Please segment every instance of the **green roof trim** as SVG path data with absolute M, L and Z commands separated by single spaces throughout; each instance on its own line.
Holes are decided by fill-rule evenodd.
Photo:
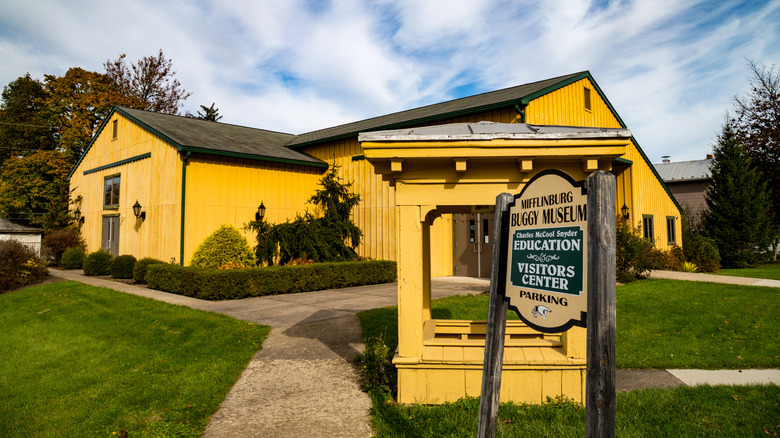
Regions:
M 104 170 L 137 161 L 151 157 L 151 152 L 139 155 L 118 161 L 84 171 L 83 174 L 86 175 Z
M 631 165 L 633 164 L 633 161 L 631 160 L 626 159 L 622 158 L 617 158 L 613 161 L 624 164 Z
M 634 144 L 648 166 L 659 182 L 675 205 L 681 215 L 684 214 L 684 211 L 663 180 L 640 146 L 636 140 L 632 135 L 631 140 Z

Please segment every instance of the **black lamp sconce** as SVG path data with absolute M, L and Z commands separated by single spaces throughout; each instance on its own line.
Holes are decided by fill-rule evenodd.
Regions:
M 145 220 L 146 216 L 146 212 L 145 211 L 141 211 L 142 207 L 137 200 L 135 204 L 132 207 L 133 212 L 136 218 L 138 219 Z
M 255 214 L 255 220 L 258 221 L 262 221 L 265 215 L 266 209 L 266 208 L 261 200 L 261 203 L 257 210 Z
M 621 208 L 621 211 L 623 220 L 628 220 L 629 218 L 629 209 L 625 203 L 624 204 Z
M 81 212 L 79 208 L 78 208 L 73 212 L 74 216 L 75 222 L 80 225 L 83 224 L 84 220 L 86 220 L 82 216 Z

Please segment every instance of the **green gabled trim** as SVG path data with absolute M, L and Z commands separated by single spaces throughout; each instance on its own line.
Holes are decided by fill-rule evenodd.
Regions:
M 83 171 L 83 175 L 86 175 L 100 171 L 114 167 L 148 158 L 152 157 L 151 156 L 151 152 L 150 152 L 121 160 L 91 169 Z
M 632 165 L 633 163 L 633 161 L 627 159 L 621 158 L 617 158 L 613 161 L 617 161 L 617 162 L 629 165 Z
M 287 164 L 292 164 L 316 167 L 327 168 L 328 164 L 324 162 L 311 162 L 307 161 L 282 158 L 248 154 L 237 152 L 223 151 L 187 146 L 177 146 L 177 151 L 182 152 L 189 152 L 228 157 L 242 158 L 263 161 L 277 162 Z
M 660 176 L 657 171 L 636 140 L 632 134 L 631 140 L 636 147 L 645 162 L 657 179 L 677 208 L 679 213 L 682 215 L 684 212 L 682 208 L 673 195 L 663 180 Z
M 355 155 L 357 156 L 352 156 L 351 159 L 353 161 L 359 161 L 364 160 L 366 159 L 365 155 Z

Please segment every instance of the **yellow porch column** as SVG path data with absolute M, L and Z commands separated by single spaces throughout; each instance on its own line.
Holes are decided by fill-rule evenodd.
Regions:
M 398 234 L 399 238 L 398 255 L 398 307 L 399 335 L 398 354 L 400 361 L 418 363 L 422 353 L 423 331 L 423 322 L 430 318 L 430 227 L 425 220 L 425 215 L 430 208 L 416 205 L 398 206 Z

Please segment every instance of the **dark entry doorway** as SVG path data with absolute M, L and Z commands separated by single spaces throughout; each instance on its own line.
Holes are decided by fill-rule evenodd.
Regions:
M 492 239 L 493 213 L 472 213 L 470 214 L 453 214 L 454 227 L 455 259 L 455 276 L 490 278 L 493 244 Z
M 120 216 L 104 216 L 102 219 L 102 249 L 109 252 L 115 257 L 119 255 L 119 228 Z

